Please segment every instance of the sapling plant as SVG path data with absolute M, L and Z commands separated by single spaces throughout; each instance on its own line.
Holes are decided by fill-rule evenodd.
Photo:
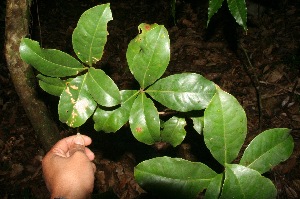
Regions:
M 156 24 L 151 25 L 143 23 L 138 26 L 140 34 L 129 43 L 126 56 L 130 71 L 140 85 L 140 90 L 125 90 L 119 91 L 117 86 L 110 77 L 105 74 L 103 70 L 94 68 L 93 65 L 101 59 L 107 38 L 107 23 L 113 18 L 108 3 L 90 9 L 83 13 L 72 35 L 72 42 L 74 50 L 80 61 L 58 50 L 41 48 L 37 42 L 26 38 L 22 40 L 20 47 L 20 53 L 23 60 L 30 64 L 40 72 L 37 76 L 39 80 L 39 84 L 46 92 L 59 96 L 58 112 L 60 121 L 72 127 L 78 127 L 85 123 L 87 119 L 93 115 L 94 127 L 97 131 L 115 132 L 129 121 L 131 131 L 135 138 L 141 142 L 149 145 L 161 141 L 167 142 L 175 146 L 181 143 L 186 133 L 184 129 L 186 123 L 184 119 L 175 116 L 164 122 L 159 118 L 159 113 L 152 99 L 173 110 L 184 112 L 195 110 L 200 110 L 206 107 L 216 91 L 214 83 L 196 73 L 185 73 L 173 75 L 159 79 L 164 73 L 170 61 L 170 41 L 168 33 L 164 26 Z M 169 136 L 173 132 L 178 132 L 174 135 Z
M 243 30 L 247 30 L 247 9 L 245 0 L 226 0 L 226 2 L 228 6 L 228 8 L 231 14 L 234 18 L 237 23 L 245 29 Z M 208 15 L 207 25 L 208 25 L 211 19 L 218 11 L 222 6 L 224 1 L 225 0 L 209 0 Z
M 228 8 L 231 14 L 237 23 L 245 29 L 243 30 L 247 30 L 247 9 L 245 0 L 233 0 L 235 1 L 230 0 L 226 0 L 226 2 L 228 6 Z M 208 13 L 207 26 L 208 26 L 211 19 L 218 11 L 222 6 L 224 4 L 225 0 L 209 0 Z M 174 20 L 174 24 L 176 24 L 176 0 L 171 0 L 170 3 L 171 10 L 171 14 Z
M 109 3 L 93 7 L 82 14 L 72 35 L 72 42 L 75 53 L 79 60 L 61 51 L 53 49 L 43 49 L 38 42 L 27 38 L 23 38 L 20 45 L 20 55 L 23 60 L 34 67 L 39 72 L 37 76 L 41 88 L 48 93 L 59 97 L 58 112 L 60 121 L 72 127 L 78 127 L 82 125 L 92 116 L 95 130 L 108 133 L 117 131 L 128 122 L 134 137 L 139 141 L 149 145 L 159 142 L 166 142 L 175 147 L 182 143 L 187 133 L 185 129 L 187 118 L 191 118 L 195 129 L 199 134 L 203 134 L 205 143 L 212 155 L 224 168 L 223 173 L 217 173 L 206 165 L 200 162 L 192 162 L 178 158 L 159 157 L 142 162 L 136 166 L 134 173 L 136 180 L 145 190 L 176 198 L 195 198 L 201 191 L 206 190 L 206 198 L 275 198 L 276 190 L 272 182 L 261 175 L 291 155 L 293 148 L 293 141 L 288 129 L 271 129 L 260 134 L 249 144 L 238 164 L 232 164 L 238 155 L 246 137 L 247 129 L 247 119 L 244 110 L 234 97 L 200 74 L 192 73 L 175 74 L 161 78 L 169 65 L 170 57 L 170 41 L 167 29 L 163 25 L 142 23 L 138 26 L 139 34 L 129 43 L 126 54 L 127 63 L 132 74 L 138 83 L 140 88 L 136 90 L 120 90 L 111 78 L 102 70 L 95 67 L 95 63 L 101 60 L 107 37 L 107 23 L 113 19 Z M 167 109 L 173 111 L 173 115 L 167 119 L 162 118 L 163 111 L 159 111 L 157 107 L 158 102 Z M 200 113 L 190 116 L 191 111 Z

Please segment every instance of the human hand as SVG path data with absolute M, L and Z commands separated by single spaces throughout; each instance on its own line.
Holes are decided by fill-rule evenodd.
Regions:
M 91 162 L 95 157 L 93 152 L 85 146 L 91 145 L 92 140 L 87 136 L 78 134 L 63 139 L 57 142 L 42 160 L 42 164 L 44 176 L 45 181 L 48 188 L 51 193 L 51 198 L 57 198 L 62 197 L 68 199 L 80 199 L 89 198 L 89 197 L 93 190 L 94 182 L 94 173 L 96 170 L 95 164 Z

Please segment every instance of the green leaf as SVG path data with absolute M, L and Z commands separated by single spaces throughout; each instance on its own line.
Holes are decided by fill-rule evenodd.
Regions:
M 204 124 L 204 117 L 193 117 L 191 118 L 193 122 L 193 127 L 197 132 L 197 133 L 201 134 L 203 130 Z
M 77 26 L 74 30 L 72 37 L 72 42 L 74 50 L 79 59 L 83 62 L 90 66 L 100 60 L 103 54 L 103 50 L 107 40 L 108 31 L 107 30 L 107 23 L 113 19 L 109 3 L 93 7 L 83 13 L 78 21 Z
M 214 83 L 208 80 L 202 76 L 198 74 L 192 73 L 184 73 L 180 74 L 175 74 L 159 80 L 145 91 L 154 99 L 170 109 L 185 112 L 193 110 L 200 110 L 206 108 L 214 94 L 216 89 Z
M 95 130 L 99 131 L 102 130 L 107 133 L 114 132 L 115 132 L 121 128 L 129 119 L 130 111 L 133 103 L 138 93 L 138 91 L 132 90 L 125 90 L 121 91 L 121 106 L 115 109 L 111 110 L 106 110 L 99 108 L 97 108 L 94 115 L 93 114 L 93 119 L 95 123 L 94 126 Z
M 169 143 L 174 147 L 175 147 L 181 143 L 184 139 L 186 135 L 186 132 L 184 128 L 186 126 L 186 122 L 184 118 L 179 118 L 174 116 L 164 123 L 163 127 L 164 127 L 161 133 L 161 141 L 167 142 Z
M 62 92 L 58 106 L 58 110 L 59 116 L 60 121 L 67 124 L 71 127 L 78 127 L 85 123 L 85 122 L 93 113 L 96 108 L 96 103 L 87 91 L 86 78 L 87 74 L 80 76 L 75 78 L 68 84 L 63 92 Z
M 100 69 L 96 69 L 92 67 L 88 70 L 86 82 L 87 86 L 89 92 L 97 103 L 103 106 L 110 107 L 114 106 L 120 103 L 121 99 L 120 93 L 118 87 L 110 77 L 106 75 L 104 71 Z
M 192 162 L 178 158 L 163 157 L 160 157 L 148 160 L 147 160 L 137 165 L 134 170 L 134 175 L 136 180 L 141 187 L 148 191 L 159 194 L 159 198 L 175 198 L 177 199 L 182 198 L 186 199 L 191 198 L 196 198 L 196 196 L 208 186 L 210 182 L 217 174 L 212 170 L 204 164 L 197 162 Z
M 254 138 L 248 146 L 245 151 L 241 160 L 240 159 L 240 164 L 252 169 L 256 170 L 261 173 L 265 173 L 266 172 L 281 162 L 287 160 L 293 152 L 294 144 L 292 136 L 290 134 L 290 130 L 285 128 L 276 128 L 274 129 L 266 130 Z
M 42 89 L 46 92 L 52 95 L 59 96 L 60 96 L 63 91 L 64 90 L 66 86 L 66 82 L 58 78 L 49 77 L 39 74 L 38 73 L 37 77 L 39 80 L 39 84 Z
M 132 106 L 130 113 L 129 122 L 131 130 L 135 138 L 139 141 L 149 145 L 153 144 L 158 141 L 160 141 L 160 121 L 158 112 L 151 99 L 147 98 L 145 94 L 146 93 L 141 93 L 135 100 Z
M 206 192 L 205 193 L 205 199 L 218 199 L 221 193 L 222 186 L 223 182 L 223 178 L 224 174 L 222 173 L 223 174 L 219 174 L 214 177 L 211 181 L 207 188 Z
M 222 4 L 224 0 L 209 0 L 208 14 L 207 27 L 209 23 L 212 16 L 218 12 L 219 8 L 221 8 Z
M 204 113 L 204 127 L 203 132 L 206 145 L 216 160 L 223 165 L 225 165 L 225 163 L 229 163 L 236 158 L 242 145 L 243 145 L 246 136 L 247 130 L 247 120 L 246 115 L 244 110 L 236 99 L 231 95 L 223 91 L 219 88 L 217 88 L 217 91 L 211 102 L 207 108 Z
M 83 65 L 71 56 L 65 53 L 58 50 L 52 49 L 42 49 L 38 42 L 25 38 L 21 40 L 20 48 L 19 49 L 22 60 L 31 65 L 37 70 L 43 74 L 47 76 L 56 77 L 63 77 L 75 75 L 87 69 Z
M 130 71 L 143 89 L 152 84 L 159 78 L 163 75 L 169 63 L 170 59 L 170 42 L 168 32 L 164 26 L 155 24 L 149 25 L 150 24 L 141 23 L 138 27 L 141 32 L 138 36 L 129 43 L 127 51 L 126 56 Z
M 223 184 L 221 196 L 221 197 L 218 198 L 228 199 L 226 197 L 242 199 L 249 199 L 245 197 L 243 193 L 243 188 L 239 181 L 240 176 L 244 175 L 241 173 L 235 174 L 233 170 L 231 168 L 232 165 L 226 165 L 225 170 L 225 175 L 224 173 L 225 178 Z M 258 175 L 258 178 L 262 176 Z M 242 166 L 241 168 L 243 168 Z M 245 169 L 244 171 L 246 171 Z M 247 173 L 243 173 L 245 174 Z M 257 173 L 256 174 L 257 176 Z M 251 177 L 251 174 L 250 175 Z
M 244 199 L 251 199 L 251 198 L 255 199 L 259 198 L 260 199 L 267 199 L 276 198 L 277 192 L 275 187 L 272 181 L 260 175 L 260 173 L 255 170 L 245 167 L 241 165 L 232 164 L 230 165 L 226 165 L 225 172 L 225 178 L 222 192 L 221 199 L 235 198 Z
M 247 11 L 246 4 L 245 0 L 227 0 L 228 6 L 229 9 L 233 17 L 235 18 L 236 22 L 244 28 L 244 30 L 247 30 Z

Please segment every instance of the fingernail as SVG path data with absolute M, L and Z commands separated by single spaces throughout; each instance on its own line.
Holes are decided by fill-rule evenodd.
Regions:
M 77 134 L 73 140 L 70 146 L 69 153 L 70 156 L 72 156 L 75 152 L 80 151 L 84 153 L 85 153 L 85 144 L 83 136 L 79 133 L 77 133 Z
M 77 136 L 74 138 L 73 143 L 80 145 L 84 145 L 83 146 L 85 145 L 84 140 L 80 133 L 77 133 Z

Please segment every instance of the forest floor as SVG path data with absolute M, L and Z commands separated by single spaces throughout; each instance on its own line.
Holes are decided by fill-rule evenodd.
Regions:
M 274 183 L 278 191 L 278 198 L 300 198 L 300 190 L 300 55 L 300 3 L 295 0 L 283 3 L 273 4 L 269 7 L 260 7 L 261 16 L 249 15 L 247 32 L 237 25 L 228 13 L 226 8 L 219 11 L 213 18 L 208 28 L 206 28 L 207 12 L 208 3 L 198 3 L 177 1 L 176 26 L 170 14 L 170 6 L 169 1 L 133 0 L 129 1 L 111 0 L 100 3 L 110 2 L 114 20 L 108 23 L 109 34 L 103 57 L 97 66 L 102 68 L 117 84 L 121 90 L 134 86 L 134 80 L 128 69 L 125 55 L 128 43 L 139 33 L 137 28 L 140 23 L 154 23 L 163 24 L 168 29 L 171 42 L 171 60 L 165 75 L 186 72 L 193 72 L 198 73 L 213 81 L 226 91 L 236 97 L 245 110 L 248 118 L 248 133 L 243 150 L 251 140 L 262 131 L 272 128 L 290 128 L 295 144 L 294 152 L 288 160 L 275 167 L 266 174 Z M 45 152 L 35 136 L 34 131 L 24 111 L 11 81 L 2 52 L 0 64 L 0 198 L 49 198 L 49 194 L 43 180 L 41 166 L 41 160 Z M 95 189 L 95 194 L 108 191 L 112 192 L 120 198 L 137 198 L 150 197 L 135 182 L 133 176 L 133 169 L 140 161 L 159 155 L 167 155 L 180 157 L 196 161 L 203 161 L 202 148 L 193 141 L 195 137 L 200 138 L 195 132 L 190 132 L 182 145 L 172 149 L 168 148 L 160 150 L 152 146 L 145 146 L 134 139 L 127 127 L 114 134 L 106 134 L 94 131 L 91 122 L 79 128 L 82 133 L 90 135 L 94 141 L 91 147 L 95 152 L 96 156 L 95 162 L 97 166 Z M 81 14 L 86 10 L 97 4 L 97 1 L 61 0 L 49 2 L 45 1 L 34 4 L 32 10 L 33 20 L 31 37 L 41 43 L 42 47 L 59 49 L 72 54 L 71 35 Z M 40 91 L 41 96 L 52 111 L 54 120 L 57 120 L 57 99 Z M 74 134 L 73 130 L 57 121 L 62 136 Z M 0 31 L 4 35 L 4 21 L 2 15 Z M 0 43 L 4 42 L 2 36 Z

